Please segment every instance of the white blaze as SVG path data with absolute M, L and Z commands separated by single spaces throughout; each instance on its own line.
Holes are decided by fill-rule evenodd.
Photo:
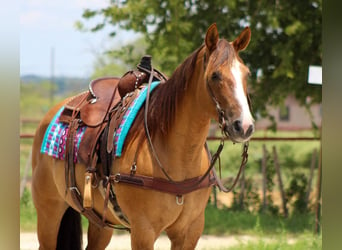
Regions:
M 253 124 L 253 119 L 249 109 L 249 107 L 243 86 L 243 81 L 242 79 L 243 77 L 240 65 L 242 64 L 239 61 L 235 59 L 233 62 L 232 69 L 231 67 L 231 72 L 235 80 L 235 84 L 234 88 L 236 100 L 238 101 L 242 111 L 240 118 L 241 118 L 242 126 L 244 130 L 245 133 L 249 126 Z

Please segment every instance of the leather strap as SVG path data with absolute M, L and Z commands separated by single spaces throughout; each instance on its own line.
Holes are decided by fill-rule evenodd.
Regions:
M 65 171 L 65 176 L 66 188 L 73 187 L 75 186 L 75 182 L 74 167 L 75 169 L 74 162 L 74 136 L 78 127 L 79 123 L 79 119 L 74 119 L 70 122 L 66 143 L 66 150 Z
M 243 147 L 242 160 L 240 166 L 239 171 L 237 175 L 234 180 L 233 184 L 228 188 L 224 186 L 220 178 L 218 177 L 217 176 L 215 171 L 214 170 L 214 175 L 216 179 L 216 184 L 220 190 L 221 191 L 227 193 L 233 190 L 233 189 L 236 185 L 238 180 L 246 165 L 248 160 L 248 142 L 246 142 Z
M 103 222 L 100 215 L 98 215 L 95 210 L 91 208 L 89 209 L 84 209 L 82 212 L 82 214 L 92 222 L 102 228 L 103 227 L 105 227 L 110 226 L 105 222 Z
M 200 182 L 199 182 L 202 178 L 202 176 L 197 177 L 178 182 L 171 182 L 165 179 L 152 177 L 148 176 L 124 174 L 122 172 L 121 174 L 111 175 L 110 181 L 116 183 L 123 183 L 136 186 L 143 188 L 151 189 L 179 196 L 192 192 L 199 189 L 206 188 L 216 184 L 216 180 L 213 174 L 208 175 Z
M 66 193 L 69 189 L 73 201 L 77 208 L 83 213 L 84 209 L 82 203 L 82 198 L 80 192 L 77 187 L 75 177 L 75 173 L 74 152 L 74 136 L 79 124 L 79 119 L 73 119 L 70 123 L 68 132 L 67 136 L 66 147 L 66 152 L 65 171 Z
M 110 118 L 108 130 L 108 135 L 106 139 L 105 137 L 107 144 L 107 151 L 108 153 L 112 152 L 113 148 L 113 144 L 114 134 L 118 128 L 121 123 L 123 118 L 126 113 L 127 109 L 131 106 L 132 102 L 136 99 L 139 90 L 130 93 L 125 96 L 118 104 L 118 105 L 113 108 L 110 112 Z
M 157 162 L 159 167 L 162 171 L 163 173 L 169 181 L 170 183 L 174 182 L 161 163 L 154 147 L 150 134 L 148 126 L 148 115 L 150 91 L 152 81 L 153 77 L 153 72 L 154 70 L 152 66 L 151 67 L 151 71 L 149 80 L 147 88 L 147 92 L 146 97 L 144 115 L 144 125 L 146 137 L 151 150 L 151 152 L 154 158 Z

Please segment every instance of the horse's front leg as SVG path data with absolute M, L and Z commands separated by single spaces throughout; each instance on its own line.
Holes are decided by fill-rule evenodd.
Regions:
M 174 250 L 194 250 L 200 238 L 204 228 L 204 213 L 203 213 L 195 219 L 195 220 L 184 223 L 184 222 L 177 224 L 178 223 L 175 224 L 167 230 L 166 231 L 168 236 L 171 241 L 171 249 Z
M 101 228 L 89 221 L 88 232 L 88 239 L 87 250 L 104 250 L 110 242 L 110 241 L 112 237 L 113 229 L 109 228 Z
M 131 246 L 132 250 L 153 250 L 156 237 L 155 231 L 151 228 L 147 226 L 148 224 L 145 225 L 135 226 L 131 228 Z

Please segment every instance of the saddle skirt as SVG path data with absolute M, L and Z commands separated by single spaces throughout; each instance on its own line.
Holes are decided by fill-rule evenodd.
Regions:
M 45 133 L 41 148 L 41 153 L 46 154 L 53 157 L 57 159 L 65 159 L 65 153 L 67 136 L 69 128 L 68 129 L 68 124 L 60 122 L 59 118 L 61 114 L 65 107 L 62 107 L 56 114 L 50 123 Z M 74 140 L 74 144 L 75 148 L 74 153 L 74 162 L 76 163 L 77 156 L 79 145 L 80 143 L 86 128 L 86 126 L 78 127 Z
M 60 117 L 65 107 L 63 106 L 55 115 L 48 127 L 45 133 L 42 145 L 41 146 L 41 153 L 46 154 L 60 160 L 65 160 L 66 154 L 66 141 L 69 128 L 69 124 L 60 121 Z M 115 157 L 121 157 L 122 151 L 126 137 L 135 119 L 135 118 L 146 99 L 148 87 L 144 86 L 140 91 L 135 99 L 131 104 L 126 110 L 122 120 L 115 132 L 113 140 L 115 153 Z M 77 128 L 76 133 L 74 137 L 74 151 L 74 161 L 75 163 L 79 162 L 79 148 L 87 127 L 86 125 L 82 125 Z M 160 82 L 156 81 L 151 83 L 150 89 L 151 93 Z M 114 111 L 117 112 L 122 112 L 120 111 Z

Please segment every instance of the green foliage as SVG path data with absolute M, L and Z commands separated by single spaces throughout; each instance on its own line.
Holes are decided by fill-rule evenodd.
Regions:
M 252 74 L 256 74 L 259 69 L 262 73 L 259 80 L 258 77 L 252 77 L 253 91 L 252 98 L 257 107 L 262 107 L 259 103 L 268 100 L 268 104 L 281 104 L 284 99 L 290 94 L 294 95 L 299 102 L 304 106 L 307 96 L 313 97 L 313 102 L 317 103 L 321 101 L 321 87 L 307 84 L 307 73 L 309 65 L 321 65 L 322 61 L 321 43 L 322 1 L 306 1 L 278 1 L 274 2 L 264 1 L 253 1 L 254 9 L 254 15 L 252 15 L 251 24 L 253 33 L 251 45 L 246 51 L 246 60 L 250 61 L 252 70 Z
M 306 196 L 308 181 L 306 176 L 302 173 L 294 173 L 290 182 L 290 184 L 287 190 L 286 191 L 286 196 L 288 201 L 292 200 L 294 211 L 294 212 L 299 213 L 304 213 L 308 212 L 308 207 L 306 203 Z M 291 199 L 294 198 L 296 199 Z
M 147 42 L 146 53 L 150 54 L 160 62 L 160 69 L 168 75 L 194 50 L 202 44 L 205 33 L 210 24 L 216 22 L 221 36 L 231 40 L 235 38 L 247 24 L 252 29 L 252 40 L 245 53 L 240 54 L 251 70 L 251 92 L 254 111 L 262 117 L 268 116 L 265 106 L 281 104 L 289 94 L 293 94 L 302 105 L 306 104 L 307 96 L 311 97 L 310 105 L 321 102 L 321 87 L 307 84 L 308 65 L 322 65 L 322 44 L 321 40 L 322 28 L 322 0 L 308 1 L 283 0 L 273 1 L 263 0 L 259 1 L 247 0 L 240 1 L 198 0 L 148 0 L 144 1 L 132 0 L 125 1 L 113 0 L 108 7 L 96 10 L 85 10 L 83 14 L 83 20 L 76 23 L 79 30 L 95 32 L 109 26 L 113 29 L 108 33 L 113 37 L 118 29 L 132 30 L 143 35 Z M 93 26 L 87 28 L 85 22 L 96 17 L 102 19 Z
M 248 211 L 257 209 L 260 205 L 260 199 L 259 195 L 256 190 L 258 190 L 252 177 L 250 177 L 245 179 L 245 187 L 243 195 L 243 199 L 241 199 L 241 188 L 237 187 L 232 191 L 233 193 L 233 202 L 231 208 L 231 210 L 235 211 L 239 211 L 244 210 Z
M 259 212 L 265 214 L 277 216 L 281 216 L 281 211 L 279 201 L 274 200 L 274 192 L 279 192 L 278 181 L 276 174 L 272 154 L 268 151 L 275 145 L 277 149 L 280 167 L 285 191 L 292 190 L 292 193 L 286 196 L 288 209 L 296 213 L 302 210 L 302 213 L 313 212 L 311 206 L 307 204 L 304 198 L 308 187 L 297 175 L 309 176 L 312 155 L 313 151 L 319 148 L 319 141 L 299 141 L 295 142 L 281 141 L 272 142 L 256 141 L 251 141 L 248 149 L 249 159 L 245 169 L 245 190 L 243 195 L 243 199 L 241 202 L 241 190 L 238 183 L 233 191 L 233 199 L 229 209 L 233 211 L 240 211 Z M 230 186 L 238 171 L 241 161 L 241 147 L 237 144 L 231 144 L 228 140 L 221 154 L 222 177 L 226 186 Z M 262 188 L 262 165 L 263 150 L 261 149 L 265 143 L 267 151 L 266 160 L 267 190 L 266 194 L 267 204 L 267 211 L 262 210 L 262 196 L 260 191 Z M 270 133 L 269 137 L 275 136 L 280 137 L 312 136 L 312 131 L 292 132 L 278 132 L 276 134 Z M 211 152 L 215 152 L 219 143 L 218 141 L 209 141 L 208 145 Z M 312 182 L 314 184 L 317 177 L 317 169 Z M 264 137 L 264 132 L 257 132 L 256 137 L 263 135 Z M 316 167 L 318 163 L 318 159 L 316 159 Z M 293 180 L 297 181 L 294 186 Z
M 274 190 L 275 184 L 274 179 L 275 181 L 275 174 L 276 172 L 273 159 L 267 149 L 266 150 L 266 189 L 267 195 L 266 199 L 267 201 L 267 205 L 266 210 L 262 210 L 263 208 L 264 207 L 260 206 L 260 212 L 267 213 L 274 215 L 278 215 L 279 213 L 279 208 L 275 205 L 273 200 L 272 197 L 272 193 Z
M 295 154 L 295 152 L 293 152 L 293 148 L 289 145 L 281 145 L 283 146 L 279 147 L 279 153 L 282 157 L 282 166 L 293 170 L 294 169 L 295 169 L 297 165 L 299 165 L 294 156 Z

